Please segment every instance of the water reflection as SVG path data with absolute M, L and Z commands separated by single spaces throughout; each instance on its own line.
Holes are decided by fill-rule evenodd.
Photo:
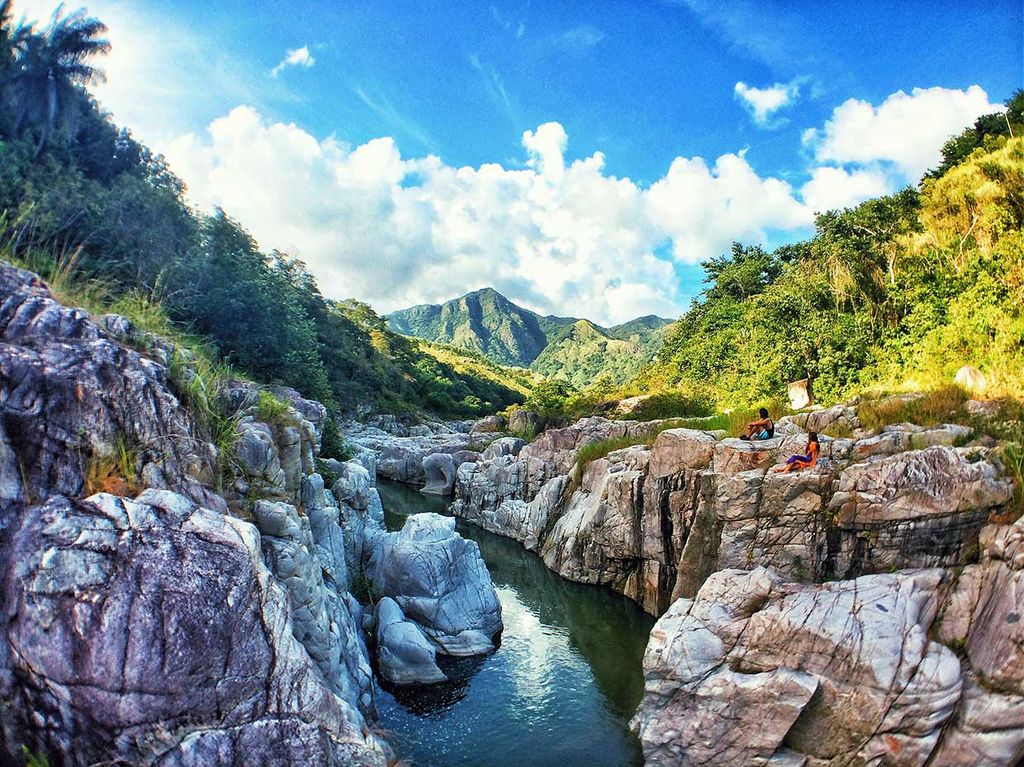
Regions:
M 603 589 L 571 583 L 553 573 L 516 542 L 489 533 L 459 520 L 458 532 L 478 543 L 499 593 L 505 626 L 500 649 L 484 658 L 468 659 L 472 664 L 444 670 L 458 671 L 458 681 L 430 688 L 385 691 L 378 702 L 382 722 L 401 756 L 416 765 L 489 767 L 603 765 L 610 767 L 642 763 L 638 746 L 626 726 L 643 692 L 641 657 L 653 621 L 631 602 Z M 380 483 L 388 529 L 398 529 L 408 514 L 424 511 L 447 513 L 445 502 L 399 484 Z

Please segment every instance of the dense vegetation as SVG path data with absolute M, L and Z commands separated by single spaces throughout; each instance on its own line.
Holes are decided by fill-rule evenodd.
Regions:
M 498 364 L 526 367 L 546 377 L 562 380 L 579 389 L 594 385 L 617 386 L 631 379 L 651 360 L 661 344 L 668 321 L 654 316 L 645 316 L 611 328 L 604 328 L 584 319 L 539 315 L 510 301 L 492 288 L 485 288 L 438 305 L 422 305 L 391 313 L 387 318 L 390 328 L 400 333 L 479 353 Z
M 282 253 L 262 253 L 251 236 L 223 210 L 207 214 L 190 209 L 183 185 L 162 160 L 104 115 L 84 87 L 103 76 L 92 64 L 109 49 L 103 24 L 81 12 L 53 20 L 46 29 L 12 25 L 10 0 L 0 2 L 0 233 L 4 255 L 78 289 L 67 296 L 79 300 L 87 291 L 96 305 L 145 306 L 169 321 L 160 325 L 208 343 L 216 357 L 256 380 L 289 385 L 338 409 L 366 405 L 394 412 L 426 409 L 442 415 L 468 416 L 491 412 L 523 399 L 523 381 L 506 385 L 494 366 L 483 376 L 481 366 L 453 355 L 439 356 L 388 330 L 384 320 L 362 303 L 324 298 L 303 263 Z
M 947 383 L 964 364 L 978 367 L 989 380 L 991 394 L 1019 395 L 1024 386 L 1024 257 L 1024 93 L 1018 92 L 1008 103 L 1008 114 L 988 115 L 944 146 L 942 166 L 926 176 L 921 185 L 844 210 L 818 214 L 813 239 L 769 252 L 757 246 L 734 245 L 731 253 L 705 262 L 706 287 L 692 308 L 672 328 L 654 362 L 633 385 L 638 390 L 678 390 L 708 393 L 723 406 L 782 396 L 786 382 L 811 377 L 818 398 L 833 401 L 867 388 Z

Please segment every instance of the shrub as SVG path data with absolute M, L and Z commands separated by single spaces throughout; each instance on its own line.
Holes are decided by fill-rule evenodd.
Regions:
M 332 416 L 328 415 L 323 427 L 321 441 L 320 458 L 325 459 L 334 459 L 340 461 L 346 461 L 354 457 L 354 452 L 351 446 L 342 437 L 336 422 Z
M 886 426 L 907 422 L 926 427 L 950 422 L 961 423 L 968 421 L 964 409 L 964 405 L 969 396 L 961 387 L 954 385 L 945 385 L 925 392 L 921 396 L 913 398 L 895 397 L 864 400 L 858 407 L 858 418 L 865 429 L 876 431 Z
M 628 420 L 648 421 L 672 418 L 709 416 L 712 412 L 712 403 L 706 395 L 695 395 L 687 391 L 676 390 L 656 392 L 647 397 L 634 408 L 632 412 L 623 417 Z

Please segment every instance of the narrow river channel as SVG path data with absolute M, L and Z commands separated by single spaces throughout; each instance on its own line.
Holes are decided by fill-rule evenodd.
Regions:
M 641 659 L 654 620 L 625 598 L 601 588 L 572 583 L 545 568 L 541 560 L 514 541 L 488 533 L 460 520 L 457 528 L 462 535 L 477 542 L 494 581 L 503 611 L 504 631 L 500 648 L 488 656 L 443 667 L 457 681 L 427 688 L 383 691 L 377 700 L 381 723 L 400 757 L 416 767 L 619 767 L 643 764 L 638 743 L 628 730 L 628 722 L 643 692 Z M 426 511 L 449 514 L 446 502 L 400 484 L 381 482 L 380 487 L 388 530 L 400 529 L 406 515 Z

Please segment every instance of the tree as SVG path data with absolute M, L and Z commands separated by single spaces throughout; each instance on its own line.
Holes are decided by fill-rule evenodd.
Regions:
M 63 18 L 59 7 L 45 30 L 37 32 L 31 27 L 18 27 L 13 36 L 16 59 L 7 82 L 15 104 L 14 132 L 19 135 L 30 123 L 39 129 L 36 157 L 41 153 L 52 133 L 62 124 L 67 125 L 72 121 L 74 108 L 80 103 L 80 92 L 83 87 L 104 78 L 103 72 L 89 63 L 94 57 L 110 51 L 110 43 L 102 37 L 108 28 L 96 18 L 88 17 L 82 9 Z

